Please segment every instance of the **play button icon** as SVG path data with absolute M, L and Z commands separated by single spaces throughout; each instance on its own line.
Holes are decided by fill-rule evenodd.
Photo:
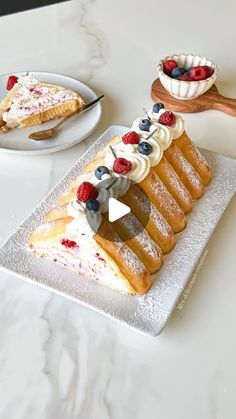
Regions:
M 130 213 L 130 207 L 129 207 L 123 203 L 114 198 L 109 198 L 108 207 L 108 217 L 110 222 L 113 222 Z
M 114 187 L 114 193 L 108 194 L 107 191 L 112 182 L 111 178 L 107 178 L 97 184 L 96 187 L 99 192 L 98 197 L 100 196 L 102 204 L 102 210 L 100 214 L 101 218 L 105 221 L 104 228 L 97 229 L 97 220 L 99 220 L 99 213 L 89 210 L 85 212 L 89 226 L 96 235 L 107 241 L 116 242 L 125 242 L 139 236 L 147 226 L 152 212 L 152 217 L 155 217 L 155 212 L 153 213 L 152 205 L 144 190 L 132 184 L 127 192 L 117 197 L 118 193 Z M 110 231 L 114 231 L 114 235 L 111 236 Z M 107 230 L 106 225 L 110 226 Z M 156 216 L 158 218 L 158 212 Z

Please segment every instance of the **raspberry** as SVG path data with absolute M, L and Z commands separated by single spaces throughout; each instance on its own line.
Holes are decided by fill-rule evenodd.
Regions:
M 189 81 L 193 81 L 193 80 L 190 76 L 190 75 L 185 73 L 181 75 L 178 77 L 178 80 Z
M 190 76 L 193 80 L 198 81 L 206 79 L 208 76 L 207 71 L 205 67 L 206 66 L 195 66 L 190 69 Z
M 18 81 L 18 77 L 13 75 L 9 76 L 7 83 L 6 89 L 9 90 L 11 90 L 17 82 Z
M 163 70 L 165 74 L 170 75 L 172 70 L 176 67 L 178 67 L 178 65 L 176 61 L 171 59 L 164 61 L 163 64 Z
M 174 125 L 176 121 L 176 117 L 175 117 L 174 113 L 170 112 L 171 111 L 167 111 L 162 114 L 161 115 L 158 122 L 159 122 L 164 125 L 171 126 L 173 126 Z
M 131 171 L 132 167 L 132 163 L 128 160 L 124 158 L 116 158 L 113 165 L 113 171 L 119 174 L 125 175 L 126 174 L 130 171 Z
M 82 202 L 86 202 L 90 199 L 96 199 L 98 195 L 98 192 L 96 188 L 89 182 L 83 182 L 79 187 L 77 191 L 77 199 Z
M 140 142 L 140 138 L 138 134 L 134 131 L 131 131 L 122 136 L 122 140 L 124 144 L 138 144 Z
M 206 69 L 207 73 L 207 78 L 212 76 L 214 72 L 214 69 L 209 66 L 205 65 L 206 66 L 202 66 Z
M 61 244 L 67 248 L 73 248 L 77 246 L 76 242 L 68 239 L 61 239 Z

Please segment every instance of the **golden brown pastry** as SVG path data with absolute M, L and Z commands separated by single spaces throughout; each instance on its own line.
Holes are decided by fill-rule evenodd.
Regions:
M 161 268 L 163 261 L 163 254 L 171 251 L 175 243 L 175 235 L 185 228 L 187 221 L 186 214 L 190 212 L 196 199 L 200 198 L 211 178 L 211 169 L 199 151 L 185 133 L 182 118 L 164 109 L 162 104 L 155 104 L 152 111 L 147 112 L 146 118 L 139 118 L 133 122 L 131 131 L 111 139 L 108 143 L 86 166 L 83 172 L 71 182 L 66 192 L 58 198 L 58 206 L 49 210 L 45 217 L 45 223 L 32 232 L 29 241 L 32 251 L 58 262 L 82 275 L 95 279 L 99 282 L 125 293 L 140 294 L 147 292 L 153 282 L 153 274 Z M 130 213 L 110 223 L 108 211 L 110 198 L 118 199 L 130 208 Z

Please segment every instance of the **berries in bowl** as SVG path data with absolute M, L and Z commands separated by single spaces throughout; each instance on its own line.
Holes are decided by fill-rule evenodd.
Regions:
M 168 92 L 175 98 L 183 100 L 189 100 L 194 99 L 206 92 L 214 83 L 216 79 L 218 71 L 216 65 L 204 57 L 196 56 L 189 54 L 175 54 L 175 55 L 167 57 L 160 61 L 158 68 L 159 78 L 161 83 Z

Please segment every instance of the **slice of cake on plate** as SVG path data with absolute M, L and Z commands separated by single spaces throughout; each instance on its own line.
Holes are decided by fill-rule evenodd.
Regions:
M 68 115 L 82 108 L 85 103 L 79 93 L 67 88 L 62 87 L 54 84 L 39 82 L 36 78 L 34 74 L 30 73 L 19 77 L 13 76 L 10 77 L 8 83 L 8 89 L 10 89 L 8 93 L 0 104 L 0 117 L 2 132 L 5 132 L 9 129 L 18 127 L 23 128 L 39 125 L 44 122 L 57 118 Z

